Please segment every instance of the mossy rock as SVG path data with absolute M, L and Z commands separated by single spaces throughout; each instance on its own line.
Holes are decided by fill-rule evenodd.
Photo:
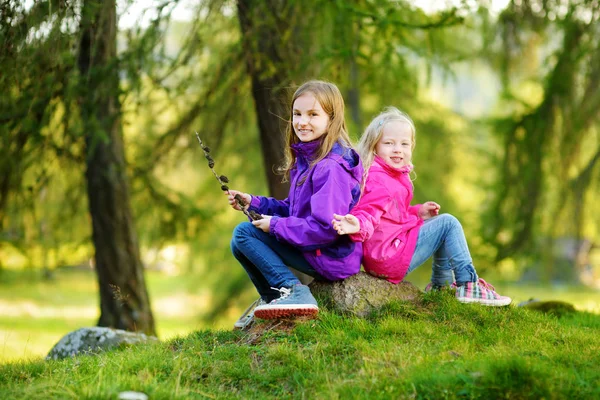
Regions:
M 562 316 L 571 313 L 575 313 L 576 311 L 575 307 L 571 304 L 566 302 L 560 301 L 543 301 L 532 299 L 528 301 L 520 304 L 520 306 L 529 309 L 541 312 L 558 316 Z
M 146 334 L 102 327 L 89 327 L 85 328 L 81 328 L 66 335 L 51 349 L 46 359 L 61 359 L 75 356 L 81 354 L 91 354 L 103 351 L 141 343 L 159 341 L 155 336 L 147 336 Z
M 351 314 L 360 317 L 366 317 L 373 311 L 379 309 L 393 301 L 413 301 L 419 298 L 421 291 L 413 284 L 405 281 L 398 284 L 393 284 L 383 279 L 377 278 L 362 271 L 358 274 L 350 277 L 342 281 L 331 282 L 315 281 L 309 285 L 312 293 L 317 299 L 319 304 L 338 312 Z

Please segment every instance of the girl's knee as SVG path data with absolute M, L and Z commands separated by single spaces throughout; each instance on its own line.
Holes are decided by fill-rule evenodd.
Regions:
M 250 229 L 257 229 L 249 222 L 242 222 L 235 227 L 233 231 L 231 243 L 232 249 L 240 239 L 247 237 L 251 233 Z
M 457 218 L 450 214 L 444 213 L 446 214 L 441 214 L 437 217 L 440 218 L 443 222 L 443 223 L 448 225 L 451 226 L 461 227 L 460 221 Z

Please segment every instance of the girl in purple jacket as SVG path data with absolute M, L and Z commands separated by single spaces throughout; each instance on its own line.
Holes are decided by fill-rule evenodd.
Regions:
M 318 314 L 318 306 L 309 289 L 290 271 L 290 267 L 318 279 L 333 281 L 346 278 L 360 271 L 362 255 L 362 244 L 353 242 L 348 236 L 338 236 L 330 223 L 332 213 L 347 214 L 358 201 L 363 170 L 359 155 L 352 149 L 344 120 L 344 101 L 338 88 L 331 83 L 320 81 L 308 81 L 298 88 L 293 96 L 287 133 L 286 161 L 281 169 L 292 185 L 287 199 L 279 200 L 230 190 L 229 203 L 233 208 L 240 209 L 233 197 L 240 195 L 249 206 L 247 210 L 258 212 L 263 219 L 242 223 L 235 228 L 231 244 L 233 255 L 245 269 L 260 295 L 257 307 L 237 322 L 236 327 L 244 329 L 253 318 L 270 319 L 307 315 L 312 316 Z
M 409 206 L 413 196 L 413 186 L 409 175 L 413 168 L 411 160 L 415 144 L 415 125 L 409 117 L 395 108 L 389 107 L 372 121 L 361 138 L 357 148 L 367 171 L 364 192 L 357 206 L 347 215 L 334 215 L 333 226 L 340 235 L 347 235 L 357 243 L 364 242 L 364 265 L 367 272 L 396 284 L 402 281 L 407 274 L 422 264 L 433 255 L 432 281 L 428 288 L 440 288 L 453 282 L 450 286 L 456 289 L 456 297 L 462 303 L 479 303 L 492 306 L 502 306 L 510 304 L 511 298 L 498 295 L 492 286 L 477 276 L 461 224 L 455 217 L 449 214 L 438 215 L 440 207 L 436 202 L 427 202 L 421 205 Z M 452 272 L 456 280 L 454 284 Z

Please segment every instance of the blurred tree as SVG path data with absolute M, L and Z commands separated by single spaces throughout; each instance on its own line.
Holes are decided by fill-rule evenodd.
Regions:
M 392 4 L 386 1 L 373 2 L 359 1 L 350 5 L 342 2 L 318 1 L 308 8 L 305 2 L 276 0 L 261 1 L 253 0 L 238 0 L 237 8 L 247 69 L 252 81 L 252 90 L 259 129 L 266 174 L 271 195 L 285 199 L 289 189 L 273 171 L 283 160 L 284 137 L 283 133 L 289 117 L 289 89 L 293 84 L 321 75 L 334 77 L 341 88 L 345 90 L 351 117 L 356 127 L 362 129 L 362 119 L 360 107 L 360 84 L 370 85 L 381 72 L 371 75 L 378 67 L 389 69 L 394 59 L 406 63 L 404 56 L 394 57 L 400 47 L 413 48 L 422 53 L 426 43 L 435 43 L 433 35 L 412 35 L 411 31 L 433 32 L 462 23 L 455 8 L 443 12 L 438 16 L 426 16 L 421 10 L 403 2 Z M 419 78 L 404 68 L 408 79 L 399 86 L 413 86 Z M 367 77 L 361 77 L 359 63 L 368 65 Z M 444 51 L 444 46 L 440 46 L 440 51 L 433 51 L 435 58 Z M 374 54 L 373 47 L 379 51 L 383 49 L 387 54 Z
M 48 225 L 51 216 L 52 222 L 65 216 L 69 209 L 65 207 L 48 212 L 46 198 L 51 183 L 57 186 L 53 179 L 59 159 L 64 163 L 65 171 L 71 171 L 68 167 L 83 161 L 75 143 L 74 136 L 64 135 L 71 121 L 69 115 L 65 116 L 63 124 L 56 124 L 56 115 L 66 115 L 65 110 L 68 106 L 64 100 L 71 87 L 69 78 L 74 66 L 72 53 L 74 24 L 72 7 L 64 2 L 56 0 L 35 2 L 28 9 L 19 1 L 4 1 L 0 8 L 0 65 L 3 71 L 0 75 L 0 89 L 3 94 L 0 98 L 0 186 L 0 247 L 7 242 L 28 256 L 46 239 L 58 236 L 54 225 Z M 69 204 L 78 190 L 72 190 L 63 200 L 64 205 Z M 55 240 L 46 240 L 50 245 Z
M 300 20 L 293 17 L 299 3 L 276 0 L 237 0 L 238 17 L 240 22 L 242 44 L 248 72 L 251 78 L 252 90 L 260 135 L 263 159 L 270 195 L 280 199 L 286 198 L 289 191 L 289 183 L 282 183 L 281 176 L 276 175 L 276 169 L 284 160 L 285 136 L 284 132 L 289 118 L 288 90 L 293 78 L 289 71 L 292 60 L 286 58 L 290 53 L 302 51 L 302 46 L 294 36 L 294 22 Z
M 505 85 L 505 118 L 498 119 L 496 127 L 503 143 L 498 184 L 490 216 L 492 223 L 486 227 L 486 236 L 498 249 L 497 260 L 513 256 L 519 252 L 534 253 L 540 249 L 533 240 L 536 236 L 552 238 L 562 234 L 581 238 L 586 218 L 597 214 L 596 196 L 600 187 L 600 141 L 598 135 L 600 127 L 600 3 L 595 0 L 580 0 L 569 2 L 512 1 L 507 9 L 500 15 L 495 60 Z M 589 236 L 598 235 L 598 226 L 587 230 Z M 540 88 L 538 96 L 531 96 L 531 86 Z M 545 253 L 552 249 L 552 243 L 545 243 Z
M 134 223 L 129 201 L 129 192 L 121 124 L 119 93 L 119 71 L 117 67 L 116 38 L 117 31 L 116 5 L 115 0 L 84 0 L 81 12 L 81 38 L 78 59 L 80 76 L 79 89 L 79 99 L 82 124 L 85 135 L 87 189 L 95 250 L 95 265 L 99 284 L 101 316 L 97 325 L 155 334 L 154 321 L 147 292 Z

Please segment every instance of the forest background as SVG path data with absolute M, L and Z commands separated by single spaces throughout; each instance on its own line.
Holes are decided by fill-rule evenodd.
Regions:
M 230 231 L 245 217 L 229 208 L 196 140 L 195 130 L 210 148 L 217 172 L 228 176 L 230 188 L 283 197 L 288 189 L 273 171 L 283 158 L 281 128 L 288 116 L 287 104 L 296 86 L 316 77 L 337 83 L 345 96 L 350 134 L 356 141 L 369 120 L 387 105 L 395 105 L 413 117 L 417 126 L 415 202 L 435 200 L 462 221 L 478 271 L 518 299 L 564 296 L 581 308 L 600 314 L 600 216 L 597 198 L 600 193 L 600 2 L 549 0 L 418 2 L 371 0 L 341 1 L 220 0 L 143 2 L 139 1 L 60 0 L 20 2 L 8 0 L 0 8 L 0 347 L 0 360 L 44 355 L 61 336 L 78 327 L 98 324 L 158 334 L 162 339 L 204 327 L 228 328 L 239 313 L 256 295 L 247 277 L 229 252 Z M 424 267 L 411 281 L 424 286 L 429 269 Z

